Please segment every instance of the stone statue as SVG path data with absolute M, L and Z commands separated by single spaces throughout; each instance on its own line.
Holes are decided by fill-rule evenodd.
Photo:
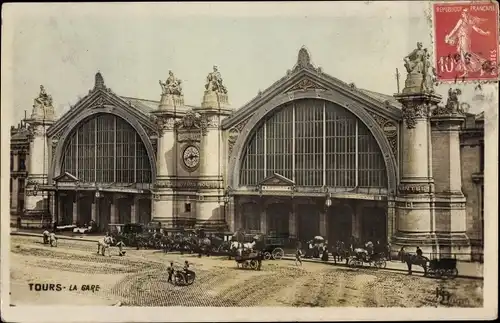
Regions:
M 181 96 L 182 94 L 182 85 L 181 87 L 182 82 L 181 80 L 175 77 L 172 71 L 169 71 L 169 76 L 165 82 L 166 83 L 162 83 L 160 79 L 159 83 L 162 88 L 162 94 L 166 94 L 175 95 Z
M 460 104 L 459 97 L 462 93 L 460 89 L 454 89 L 450 88 L 448 92 L 448 98 L 445 106 L 439 106 L 435 109 L 434 109 L 432 114 L 436 116 L 441 115 L 459 114 L 461 115 L 466 114 L 463 107 L 468 105 L 466 104 Z
M 436 81 L 436 71 L 434 67 L 432 67 L 430 59 L 430 54 L 427 49 L 424 49 L 424 54 L 422 68 L 423 77 L 422 84 L 422 92 L 433 93 L 435 92 L 434 87 L 434 85 Z
M 213 72 L 212 72 L 208 74 L 205 87 L 207 91 L 211 91 L 220 93 L 224 94 L 227 94 L 227 90 L 223 84 L 222 83 L 223 81 L 220 73 L 218 70 L 217 66 L 213 66 Z
M 417 42 L 417 48 L 414 50 L 403 59 L 405 63 L 404 65 L 406 69 L 409 74 L 413 74 L 422 73 L 424 68 L 424 64 L 425 56 L 426 54 L 424 49 L 422 48 L 423 46 L 421 42 Z
M 52 96 L 47 94 L 43 85 L 40 85 L 40 92 L 38 97 L 34 99 L 35 104 L 34 107 L 44 108 L 47 107 L 52 107 L 52 102 L 53 104 L 52 97 Z

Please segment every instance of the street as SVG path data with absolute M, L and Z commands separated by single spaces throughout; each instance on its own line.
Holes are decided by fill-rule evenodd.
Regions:
M 405 307 L 440 306 L 481 307 L 483 302 L 483 281 L 470 279 L 440 280 L 423 277 L 419 275 L 409 276 L 403 272 L 393 272 L 371 268 L 351 269 L 346 267 L 304 262 L 302 267 L 296 267 L 293 261 L 264 261 L 261 271 L 237 269 L 235 262 L 223 257 L 207 257 L 199 258 L 195 255 L 166 254 L 159 251 L 126 249 L 125 257 L 118 257 L 118 248 L 111 248 L 111 257 L 98 255 L 96 243 L 70 240 L 59 240 L 59 247 L 44 246 L 40 237 L 11 236 L 11 305 L 113 305 L 119 303 L 123 306 L 284 306 L 329 307 Z M 197 276 L 192 286 L 175 286 L 167 282 L 167 267 L 170 261 L 182 262 L 189 260 Z M 436 296 L 436 288 L 448 291 L 452 298 L 444 304 L 439 303 Z M 60 286 L 60 290 L 38 290 L 50 285 Z

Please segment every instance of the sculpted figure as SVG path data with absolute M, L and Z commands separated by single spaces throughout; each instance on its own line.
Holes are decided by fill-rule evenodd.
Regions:
M 404 65 L 406 69 L 409 74 L 420 73 L 422 73 L 424 68 L 424 64 L 425 56 L 426 54 L 421 42 L 417 42 L 417 48 L 407 55 L 404 59 L 405 64 Z
M 223 84 L 222 85 L 223 81 L 220 73 L 218 70 L 217 66 L 213 66 L 213 72 L 209 73 L 207 77 L 206 84 L 205 86 L 206 90 L 212 91 L 220 93 L 227 94 L 227 90 Z
M 423 92 L 427 92 L 431 93 L 435 92 L 434 89 L 434 84 L 436 80 L 436 72 L 435 68 L 431 66 L 430 55 L 430 54 L 427 49 L 424 49 L 423 69 L 422 70 L 423 74 L 422 89 Z
M 53 102 L 52 101 L 52 97 L 46 93 L 45 89 L 43 85 L 40 85 L 40 92 L 38 97 L 36 98 L 35 99 L 35 104 L 36 106 L 45 107 L 51 107 Z
M 162 88 L 162 94 L 181 95 L 182 95 L 182 91 L 181 80 L 175 77 L 172 71 L 169 71 L 169 76 L 165 82 L 163 84 L 160 79 L 159 83 Z

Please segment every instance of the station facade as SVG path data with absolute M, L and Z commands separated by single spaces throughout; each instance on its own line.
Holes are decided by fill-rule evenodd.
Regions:
M 413 86 L 416 76 L 409 72 L 403 93 L 391 96 L 361 89 L 330 76 L 312 64 L 309 53 L 303 48 L 299 51 L 296 65 L 283 77 L 237 110 L 230 105 L 229 94 L 216 65 L 207 77 L 200 106 L 185 106 L 181 80 L 171 72 L 166 82 L 160 82 L 162 90 L 159 102 L 116 95 L 105 83 L 101 73 L 96 74 L 94 87 L 64 115 L 56 119 L 51 97 L 43 87 L 35 100 L 31 116 L 11 130 L 11 220 L 22 226 L 38 226 L 55 221 L 59 224 L 83 224 L 94 220 L 103 231 L 111 224 L 161 222 L 164 227 L 197 227 L 235 231 L 239 229 L 289 236 L 305 241 L 319 234 L 331 241 L 368 240 L 393 243 L 394 248 L 420 246 L 428 253 L 454 253 L 463 258 L 471 258 L 471 249 L 480 254 L 482 247 L 483 217 L 482 188 L 483 115 L 469 115 L 462 110 L 456 93 L 452 91 L 444 106 L 439 95 Z

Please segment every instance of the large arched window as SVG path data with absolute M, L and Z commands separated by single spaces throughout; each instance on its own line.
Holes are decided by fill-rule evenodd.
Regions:
M 145 146 L 138 134 L 127 122 L 116 116 L 108 114 L 101 114 L 83 123 L 73 131 L 65 147 L 62 167 L 63 171 L 75 175 L 81 182 L 112 183 L 151 183 L 151 167 Z
M 347 110 L 333 103 L 317 99 L 305 99 L 288 103 L 277 109 L 276 113 L 267 117 L 257 128 L 247 145 L 240 173 L 240 185 L 247 186 L 254 186 L 268 176 L 277 173 L 295 181 L 297 186 L 362 187 L 387 188 L 387 175 L 384 159 L 376 140 L 366 126 L 353 114 Z

